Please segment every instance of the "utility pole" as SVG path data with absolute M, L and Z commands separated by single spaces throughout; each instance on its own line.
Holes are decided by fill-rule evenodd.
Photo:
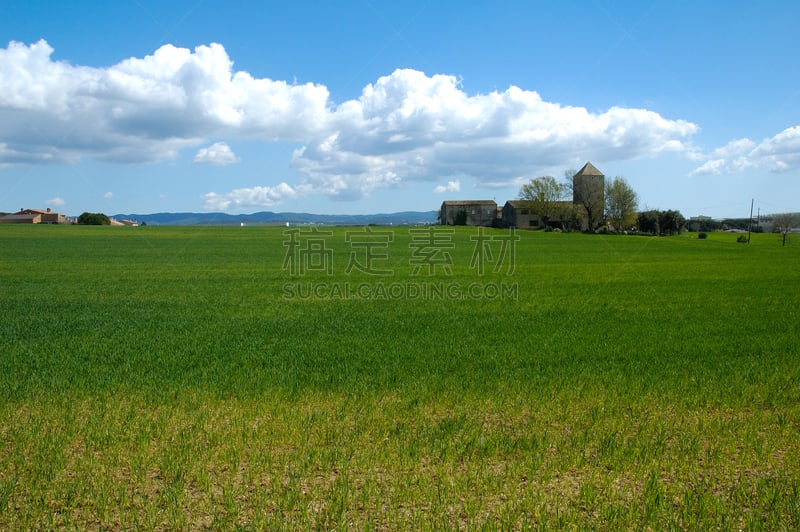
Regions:
M 753 207 L 754 203 L 754 199 L 751 199 L 751 204 L 750 215 L 748 225 L 748 245 L 750 242 L 751 231 L 752 221 Z

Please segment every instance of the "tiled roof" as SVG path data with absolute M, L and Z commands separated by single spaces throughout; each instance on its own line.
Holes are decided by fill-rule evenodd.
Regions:
M 575 175 L 574 177 L 583 176 L 599 176 L 604 177 L 604 174 L 597 169 L 591 162 L 587 162 Z
M 479 205 L 496 205 L 496 202 L 493 200 L 452 200 L 448 201 L 444 201 L 443 204 L 449 206 Z

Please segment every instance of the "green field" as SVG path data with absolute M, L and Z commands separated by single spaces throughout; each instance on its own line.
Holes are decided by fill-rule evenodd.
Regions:
M 497 252 L 508 231 L 486 231 L 491 257 L 482 275 L 474 268 L 477 228 L 462 228 L 426 246 L 407 228 L 372 228 L 392 234 L 381 245 L 363 247 L 364 228 L 335 228 L 322 237 L 323 251 L 296 262 L 285 227 L 166 227 L 0 226 L 0 529 L 54 528 L 214 528 L 361 529 L 625 527 L 797 529 L 800 525 L 800 244 L 794 235 L 783 248 L 778 235 L 754 234 L 749 245 L 736 244 L 736 235 L 652 237 L 519 232 L 513 255 Z M 345 270 L 368 261 L 369 271 Z

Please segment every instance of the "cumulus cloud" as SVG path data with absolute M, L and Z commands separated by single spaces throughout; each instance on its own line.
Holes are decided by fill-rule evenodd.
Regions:
M 108 68 L 81 67 L 50 59 L 54 49 L 43 39 L 29 46 L 12 41 L 6 49 L 0 49 L 0 143 L 0 163 L 73 162 L 85 157 L 116 162 L 154 162 L 176 158 L 182 149 L 200 144 L 209 137 L 227 134 L 284 140 L 301 141 L 326 126 L 328 93 L 326 87 L 311 84 L 299 85 L 267 79 L 254 79 L 249 73 L 232 71 L 232 62 L 221 45 L 198 46 L 193 51 L 166 44 L 145 58 L 130 58 Z
M 758 163 L 762 164 L 774 171 L 785 171 L 800 168 L 800 126 L 788 128 L 774 136 L 763 141 L 751 151 L 748 157 Z
M 103 199 L 110 199 L 113 197 L 113 193 L 109 191 L 109 192 L 104 193 L 103 197 L 105 198 Z
M 713 151 L 714 157 L 727 158 L 731 158 L 740 156 L 750 151 L 755 147 L 755 143 L 751 140 L 747 138 L 742 139 L 737 139 L 730 142 L 726 145 Z
M 693 122 L 668 119 L 646 109 L 614 107 L 602 112 L 544 101 L 537 92 L 516 87 L 484 94 L 468 94 L 455 76 L 399 69 L 365 86 L 357 98 L 334 104 L 325 85 L 256 78 L 244 71 L 237 71 L 222 45 L 214 43 L 189 49 L 165 45 L 143 58 L 129 58 L 107 68 L 76 66 L 52 59 L 53 48 L 45 40 L 29 45 L 13 42 L 0 51 L 0 165 L 72 162 L 85 158 L 118 162 L 156 162 L 177 158 L 182 150 L 195 149 L 197 163 L 228 164 L 237 160 L 227 143 L 206 144 L 215 137 L 240 138 L 296 142 L 302 145 L 292 155 L 292 163 L 304 176 L 299 184 L 287 187 L 347 200 L 363 197 L 376 190 L 415 180 L 431 181 L 469 176 L 480 186 L 517 181 L 542 169 L 574 164 L 590 159 L 607 161 L 656 156 L 666 152 L 691 152 L 690 139 L 699 129 Z M 268 206 L 290 194 L 279 185 L 235 190 L 224 194 L 209 193 L 205 202 L 215 207 L 249 201 Z M 763 156 L 784 160 L 777 149 Z
M 227 143 L 223 142 L 217 142 L 208 147 L 200 149 L 194 157 L 194 162 L 200 164 L 208 164 L 220 166 L 234 164 L 239 162 L 239 158 L 234 153 Z
M 725 170 L 726 166 L 726 159 L 713 159 L 707 161 L 697 168 L 690 174 L 695 175 L 719 175 Z
M 211 192 L 204 196 L 205 208 L 212 211 L 222 211 L 252 207 L 271 207 L 281 203 L 284 199 L 300 197 L 310 192 L 307 187 L 293 187 L 284 182 L 274 186 L 258 186 L 250 188 L 241 188 L 222 194 Z
M 582 107 L 564 106 L 542 100 L 538 93 L 513 86 L 503 92 L 468 96 L 455 76 L 443 75 L 428 76 L 416 70 L 397 70 L 364 88 L 359 98 L 342 103 L 332 111 L 329 130 L 322 136 L 315 137 L 294 153 L 293 164 L 308 176 L 308 183 L 328 194 L 360 197 L 379 187 L 393 186 L 404 180 L 434 180 L 443 175 L 464 175 L 472 177 L 480 184 L 511 181 L 530 174 L 534 169 L 556 166 L 578 159 L 626 159 L 684 150 L 686 142 L 699 128 L 688 121 L 665 119 L 653 111 L 614 107 L 603 113 L 593 113 Z
M 59 207 L 64 205 L 65 201 L 60 197 L 55 197 L 45 201 L 45 205 L 53 207 Z
M 441 193 L 456 192 L 460 191 L 460 180 L 454 180 L 452 181 L 448 181 L 447 185 L 439 185 L 434 188 L 434 193 Z
M 750 168 L 765 168 L 774 172 L 781 172 L 800 168 L 800 126 L 794 126 L 758 143 L 748 139 L 739 139 L 730 142 L 726 145 L 713 151 L 712 157 L 690 173 L 692 175 L 717 175 L 737 172 Z

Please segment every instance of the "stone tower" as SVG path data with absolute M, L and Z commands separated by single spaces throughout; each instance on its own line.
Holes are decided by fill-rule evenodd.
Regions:
M 573 202 L 581 216 L 581 230 L 595 230 L 602 221 L 604 208 L 604 174 L 597 169 L 591 162 L 587 162 L 573 177 Z

